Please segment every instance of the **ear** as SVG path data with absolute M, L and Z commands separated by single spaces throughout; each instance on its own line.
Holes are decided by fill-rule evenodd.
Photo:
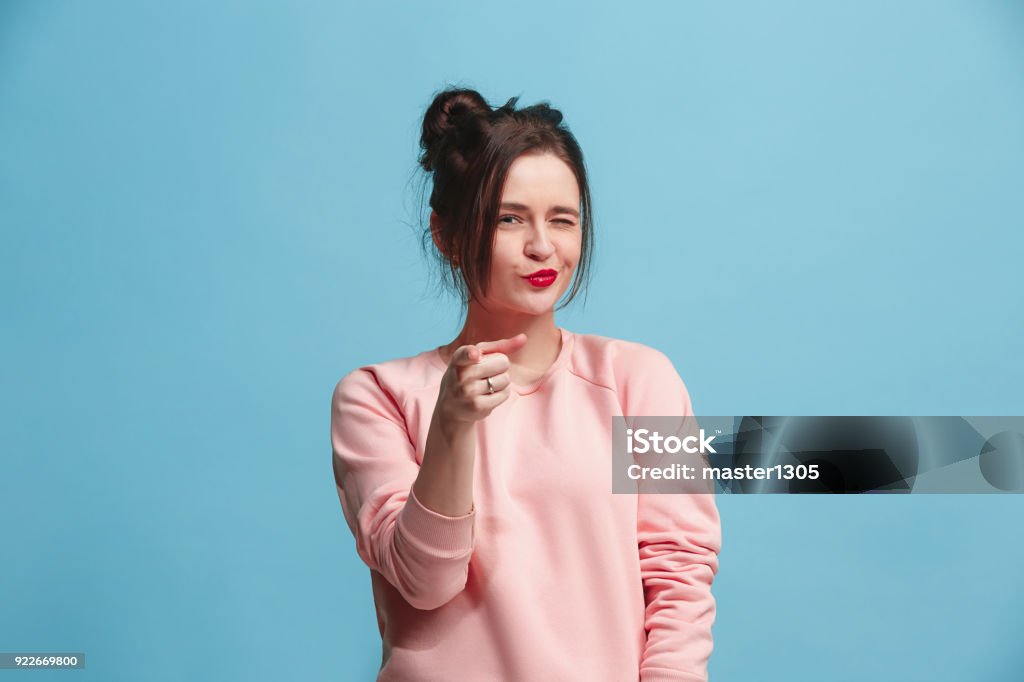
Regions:
M 436 212 L 432 210 L 430 216 L 430 230 L 433 241 L 438 251 L 451 260 L 457 267 L 457 258 L 451 255 L 446 253 L 440 242 L 440 231 L 442 223 L 440 216 Z

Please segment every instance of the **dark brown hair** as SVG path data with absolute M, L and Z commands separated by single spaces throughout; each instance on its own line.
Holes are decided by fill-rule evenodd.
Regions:
M 478 300 L 487 293 L 494 233 L 503 186 L 512 163 L 522 154 L 549 152 L 561 159 L 573 170 L 580 192 L 581 253 L 572 284 L 560 308 L 572 301 L 589 280 L 589 262 L 593 248 L 591 199 L 583 155 L 574 136 L 562 122 L 562 113 L 545 101 L 516 111 L 517 96 L 493 109 L 476 90 L 461 88 L 448 88 L 437 94 L 425 114 L 422 127 L 420 166 L 432 175 L 433 185 L 428 204 L 438 215 L 440 222 L 436 237 L 441 249 L 432 248 L 434 240 L 429 223 L 423 234 L 424 247 L 431 250 L 438 256 L 443 274 L 442 280 L 453 288 L 464 304 L 474 298 Z

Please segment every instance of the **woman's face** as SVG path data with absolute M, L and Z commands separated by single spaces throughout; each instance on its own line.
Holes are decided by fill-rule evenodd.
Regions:
M 552 153 L 526 153 L 516 159 L 509 169 L 503 189 L 494 236 L 488 292 L 485 302 L 489 309 L 498 308 L 508 312 L 537 315 L 551 311 L 557 301 L 568 288 L 580 257 L 582 238 L 579 212 L 580 192 L 575 176 L 569 165 Z

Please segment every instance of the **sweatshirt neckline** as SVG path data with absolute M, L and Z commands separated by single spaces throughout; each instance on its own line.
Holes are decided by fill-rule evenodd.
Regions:
M 571 354 L 571 350 L 574 343 L 574 334 L 567 329 L 559 327 L 561 347 L 555 360 L 543 374 L 535 380 L 527 384 L 523 385 L 512 383 L 515 394 L 522 395 L 532 394 L 540 389 L 554 373 L 566 365 Z M 426 353 L 434 365 L 442 369 L 447 369 L 448 365 L 444 361 L 440 352 L 442 347 L 440 346 Z

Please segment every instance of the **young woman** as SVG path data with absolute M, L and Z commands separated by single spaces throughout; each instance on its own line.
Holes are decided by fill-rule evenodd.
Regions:
M 517 97 L 494 109 L 474 90 L 448 89 L 436 96 L 423 121 L 421 165 L 432 174 L 430 235 L 448 277 L 462 295 L 466 317 L 461 333 L 450 343 L 415 355 L 358 368 L 338 381 L 332 397 L 331 435 L 337 492 L 358 553 L 370 569 L 384 654 L 378 680 L 463 680 L 706 681 L 716 604 L 711 592 L 721 542 L 719 518 L 713 495 L 611 494 L 611 417 L 618 415 L 693 415 L 687 389 L 665 354 L 639 343 L 571 332 L 556 325 L 554 315 L 558 299 L 572 300 L 585 280 L 592 241 L 591 199 L 581 151 L 558 111 L 545 104 L 515 110 Z

